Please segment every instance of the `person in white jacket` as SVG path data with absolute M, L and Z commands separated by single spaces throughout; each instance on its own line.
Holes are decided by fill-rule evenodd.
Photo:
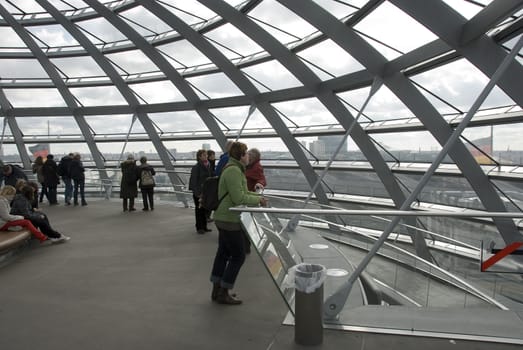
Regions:
M 42 242 L 46 241 L 49 238 L 40 231 L 32 224 L 30 220 L 24 219 L 24 217 L 20 215 L 10 215 L 10 203 L 13 199 L 16 193 L 16 189 L 12 186 L 7 185 L 0 189 L 0 231 L 5 231 L 10 227 L 17 226 L 21 227 L 26 228 L 31 232 L 32 236 Z

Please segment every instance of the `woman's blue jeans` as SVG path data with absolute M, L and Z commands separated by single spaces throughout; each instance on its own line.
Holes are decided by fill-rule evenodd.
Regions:
M 221 287 L 228 289 L 232 289 L 241 268 L 245 260 L 245 251 L 244 234 L 242 230 L 236 231 L 229 231 L 218 228 L 219 234 L 218 248 L 215 257 L 210 280 L 214 283 L 220 283 Z

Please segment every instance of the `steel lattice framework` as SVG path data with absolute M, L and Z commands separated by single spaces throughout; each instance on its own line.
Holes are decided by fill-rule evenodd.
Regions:
M 86 142 L 102 179 L 108 178 L 99 142 L 107 141 L 91 131 L 86 116 L 129 114 L 142 125 L 145 132 L 140 139 L 151 141 L 165 169 L 171 170 L 170 179 L 173 185 L 181 185 L 164 142 L 169 140 L 213 138 L 223 148 L 231 134 L 221 126 L 211 109 L 246 105 L 257 109 L 270 125 L 269 133 L 246 131 L 242 137 L 279 137 L 303 173 L 311 189 L 318 180 L 318 175 L 298 139 L 300 135 L 342 134 L 351 128 L 350 136 L 382 183 L 397 209 L 405 202 L 406 196 L 388 163 L 371 137 L 373 133 L 427 130 L 442 147 L 450 137 L 458 122 L 445 117 L 410 78 L 454 61 L 464 59 L 490 79 L 510 52 L 507 43 L 520 37 L 523 31 L 521 12 L 523 4 L 520 0 L 493 0 L 468 20 L 442 0 L 417 1 L 407 0 L 392 0 L 388 1 L 434 34 L 436 39 L 389 60 L 355 28 L 387 1 L 369 0 L 349 15 L 340 19 L 313 0 L 277 0 L 278 5 L 285 8 L 315 28 L 317 32 L 286 44 L 248 14 L 265 2 L 261 0 L 248 0 L 234 7 L 224 0 L 201 0 L 197 2 L 217 15 L 195 24 L 189 23 L 165 2 L 148 0 L 102 2 L 95 0 L 84 0 L 85 6 L 74 7 L 45 0 L 35 0 L 44 12 L 29 13 L 17 8 L 13 1 L 3 1 L 0 5 L 0 27 L 10 27 L 26 47 L 0 48 L 0 60 L 17 59 L 35 59 L 41 66 L 48 77 L 39 79 L 0 79 L 0 114 L 11 129 L 11 136 L 4 141 L 15 143 L 25 168 L 30 168 L 31 161 L 25 145 L 31 141 L 20 129 L 16 119 L 26 117 L 73 117 L 80 132 L 73 140 Z M 340 93 L 368 87 L 376 80 L 389 89 L 417 118 L 414 124 L 405 119 L 389 124 L 357 121 L 355 115 L 339 97 Z M 464 179 L 468 181 L 487 211 L 502 212 L 508 211 L 491 181 L 462 141 L 458 140 L 448 152 Z M 334 42 L 362 66 L 361 70 L 322 80 L 317 72 L 300 58 L 299 53 L 326 40 Z M 337 122 L 337 129 L 309 131 L 303 128 L 292 130 L 273 104 L 312 97 L 319 102 Z M 203 136 L 180 136 L 160 133 L 150 118 L 150 113 L 194 111 L 208 129 Z M 227 25 L 234 26 L 263 50 L 240 58 L 230 58 L 206 35 L 212 31 Z M 295 77 L 300 85 L 268 91 L 260 88 L 245 72 L 244 68 L 257 66 L 269 61 L 276 61 Z M 65 102 L 65 106 L 14 107 L 6 94 L 7 89 L 23 89 L 29 90 L 39 88 L 55 88 Z M 168 82 L 178 89 L 185 101 L 159 103 L 144 103 L 134 92 L 130 85 L 158 81 Z M 220 73 L 232 81 L 241 94 L 229 97 L 203 98 L 188 79 Z M 114 105 L 83 106 L 72 92 L 73 88 L 112 86 L 123 96 L 126 104 Z M 161 45 L 187 41 L 209 60 L 212 64 L 177 67 L 161 51 Z M 64 76 L 52 62 L 54 58 L 91 57 L 105 75 L 74 79 Z M 523 68 L 518 60 L 512 60 L 496 84 L 520 109 L 523 104 Z M 110 55 L 138 50 L 156 66 L 157 70 L 140 74 L 124 74 L 111 62 Z M 127 11 L 143 9 L 167 25 L 171 31 L 145 36 L 122 15 Z M 99 18 L 114 27 L 126 39 L 100 43 L 92 40 L 92 36 L 80 27 L 81 22 Z M 47 48 L 30 30 L 41 26 L 60 26 L 77 44 Z M 470 124 L 487 125 L 522 122 L 523 113 L 515 112 L 474 119 Z M 521 237 L 513 221 L 505 218 L 492 218 L 506 243 L 514 242 Z M 322 185 L 315 188 L 315 196 L 320 203 L 328 204 L 329 200 Z M 419 255 L 424 255 L 424 240 L 416 241 Z M 125 141 L 125 135 L 114 135 L 110 140 Z M 63 142 L 52 138 L 40 139 L 49 142 Z

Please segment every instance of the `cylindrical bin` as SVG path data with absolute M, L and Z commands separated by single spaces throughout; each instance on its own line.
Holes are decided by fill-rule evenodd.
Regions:
M 323 283 L 326 277 L 326 268 L 321 265 L 303 263 L 295 266 L 295 343 L 308 346 L 320 345 L 323 340 L 323 324 L 322 320 L 323 314 Z

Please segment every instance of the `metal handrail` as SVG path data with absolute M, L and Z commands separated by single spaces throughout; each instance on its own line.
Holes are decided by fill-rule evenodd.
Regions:
M 231 211 L 244 212 L 274 213 L 291 214 L 320 215 L 368 215 L 391 216 L 403 216 L 407 217 L 411 216 L 444 217 L 471 217 L 512 218 L 523 218 L 523 212 L 494 212 L 471 210 L 467 210 L 467 212 L 448 212 L 439 210 L 417 211 L 395 210 L 366 210 L 326 209 L 303 209 L 281 208 L 269 207 L 271 208 L 253 207 L 246 207 L 240 206 L 230 208 Z

